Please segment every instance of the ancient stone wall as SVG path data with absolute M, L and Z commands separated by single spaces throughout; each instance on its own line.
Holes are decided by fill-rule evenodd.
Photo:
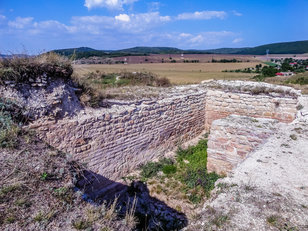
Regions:
M 135 169 L 141 164 L 160 157 L 167 151 L 188 140 L 194 138 L 205 130 L 209 130 L 213 121 L 234 114 L 254 117 L 271 118 L 290 123 L 296 117 L 298 98 L 298 92 L 291 88 L 283 87 L 277 88 L 270 84 L 247 83 L 239 81 L 228 82 L 224 81 L 215 81 L 209 84 L 196 85 L 166 89 L 166 93 L 155 100 L 147 100 L 114 105 L 109 109 L 84 110 L 79 112 L 74 118 L 67 118 L 57 121 L 36 123 L 32 126 L 38 128 L 38 133 L 43 140 L 64 151 L 72 154 L 74 158 L 86 163 L 91 170 L 111 179 L 116 179 Z M 222 163 L 219 159 L 222 154 L 218 154 L 213 152 L 208 162 L 210 167 Z M 232 162 L 229 157 L 224 157 L 232 168 L 238 161 Z M 223 139 L 224 130 L 217 139 Z M 243 155 L 239 151 L 238 156 Z M 244 89 L 240 84 L 245 85 Z
M 141 164 L 162 156 L 165 151 L 173 149 L 179 144 L 195 137 L 205 129 L 205 102 L 206 94 L 204 90 L 200 91 L 172 96 L 168 98 L 155 101 L 148 101 L 140 102 L 140 105 L 117 106 L 110 109 L 104 109 L 96 110 L 93 115 L 89 114 L 71 119 L 66 119 L 53 123 L 36 124 L 41 138 L 53 146 L 72 154 L 77 159 L 88 164 L 88 167 L 93 171 L 111 179 L 116 179 L 135 169 Z
M 298 92 L 291 88 L 282 86 L 276 87 L 269 84 L 259 83 L 251 83 L 244 86 L 248 89 L 243 89 L 243 87 L 238 85 L 239 81 L 229 82 L 229 85 L 219 85 L 220 89 L 212 89 L 207 92 L 206 109 L 206 129 L 209 130 L 213 121 L 219 119 L 224 118 L 231 114 L 242 115 L 253 117 L 267 118 L 276 119 L 282 122 L 292 122 L 295 118 L 297 112 L 298 96 Z
M 210 134 L 208 138 L 208 148 L 207 153 L 208 157 L 207 162 L 207 168 L 210 172 L 214 171 L 221 174 L 226 174 L 239 164 L 247 157 L 249 153 L 256 149 L 259 145 L 265 142 L 275 131 L 275 125 L 278 120 L 259 118 L 258 119 L 242 116 L 232 115 L 226 118 L 213 121 L 210 131 Z

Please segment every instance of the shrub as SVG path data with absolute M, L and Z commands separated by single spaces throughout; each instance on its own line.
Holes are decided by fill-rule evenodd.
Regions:
M 17 146 L 18 140 L 18 135 L 20 131 L 19 127 L 15 125 L 11 116 L 9 112 L 5 111 L 0 109 L 0 148 L 14 148 Z
M 170 80 L 169 79 L 165 77 L 160 77 L 162 78 L 158 78 L 155 80 L 156 86 L 161 87 L 167 87 L 171 86 Z
M 73 69 L 71 64 L 69 60 L 62 57 L 53 53 L 47 53 L 42 55 L 34 57 L 16 57 L 4 59 L 0 59 L 0 84 L 4 85 L 6 81 L 13 81 L 17 83 L 28 83 L 31 79 L 35 79 L 38 77 L 58 78 L 69 79 L 73 73 Z

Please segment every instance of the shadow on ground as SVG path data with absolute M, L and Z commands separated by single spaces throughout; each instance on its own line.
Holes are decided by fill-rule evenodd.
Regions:
M 79 176 L 76 185 L 78 189 L 83 191 L 85 200 L 99 204 L 105 203 L 110 204 L 117 198 L 117 208 L 119 217 L 124 217 L 128 206 L 130 208 L 135 197 L 137 199 L 135 216 L 138 218 L 138 224 L 135 230 L 179 230 L 188 225 L 188 221 L 185 215 L 172 208 L 168 207 L 164 202 L 150 196 L 148 188 L 143 182 L 137 181 L 132 182 L 129 186 L 110 180 L 101 175 L 95 173 L 84 169 Z

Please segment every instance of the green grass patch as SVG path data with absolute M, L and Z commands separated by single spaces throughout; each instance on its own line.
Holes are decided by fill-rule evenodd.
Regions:
M 170 159 L 165 158 L 161 159 L 157 162 L 149 162 L 141 166 L 141 175 L 144 180 L 146 180 L 152 177 L 153 177 L 157 176 L 158 172 L 163 171 L 164 167 L 166 172 L 170 171 L 170 166 L 173 166 L 173 161 Z
M 161 170 L 164 174 L 161 178 L 172 178 L 182 184 L 180 191 L 186 194 L 188 198 L 193 204 L 197 204 L 202 202 L 203 198 L 209 196 L 211 191 L 214 187 L 216 181 L 221 177 L 215 173 L 208 173 L 206 168 L 207 164 L 207 140 L 203 139 L 199 141 L 197 145 L 188 147 L 187 149 L 179 148 L 177 152 L 176 158 L 176 162 L 174 162 L 170 159 L 162 159 L 158 162 L 150 162 L 146 164 L 141 167 L 141 177 L 146 181 L 151 178 L 156 177 Z M 160 193 L 164 190 L 159 190 Z
M 190 189 L 199 188 L 203 189 L 205 194 L 209 196 L 210 191 L 214 188 L 215 182 L 221 177 L 215 173 L 208 173 L 206 168 L 207 164 L 207 140 L 200 140 L 198 144 L 195 146 L 188 147 L 187 149 L 183 149 L 179 148 L 177 152 L 177 163 L 179 164 L 178 179 L 183 183 Z
M 162 170 L 164 174 L 168 175 L 176 173 L 177 169 L 178 168 L 174 165 L 166 165 L 164 166 L 163 166 Z
M 274 67 L 278 66 L 277 65 L 277 64 L 270 62 L 263 62 L 269 66 Z

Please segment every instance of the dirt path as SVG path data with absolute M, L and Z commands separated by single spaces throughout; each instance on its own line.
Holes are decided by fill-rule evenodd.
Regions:
M 300 101 L 304 108 L 299 112 L 298 117 L 293 123 L 289 124 L 278 123 L 278 132 L 274 135 L 261 147 L 254 152 L 250 154 L 248 158 L 234 170 L 230 176 L 218 181 L 212 199 L 205 204 L 200 216 L 187 230 L 302 230 L 308 230 L 308 97 L 303 97 Z

